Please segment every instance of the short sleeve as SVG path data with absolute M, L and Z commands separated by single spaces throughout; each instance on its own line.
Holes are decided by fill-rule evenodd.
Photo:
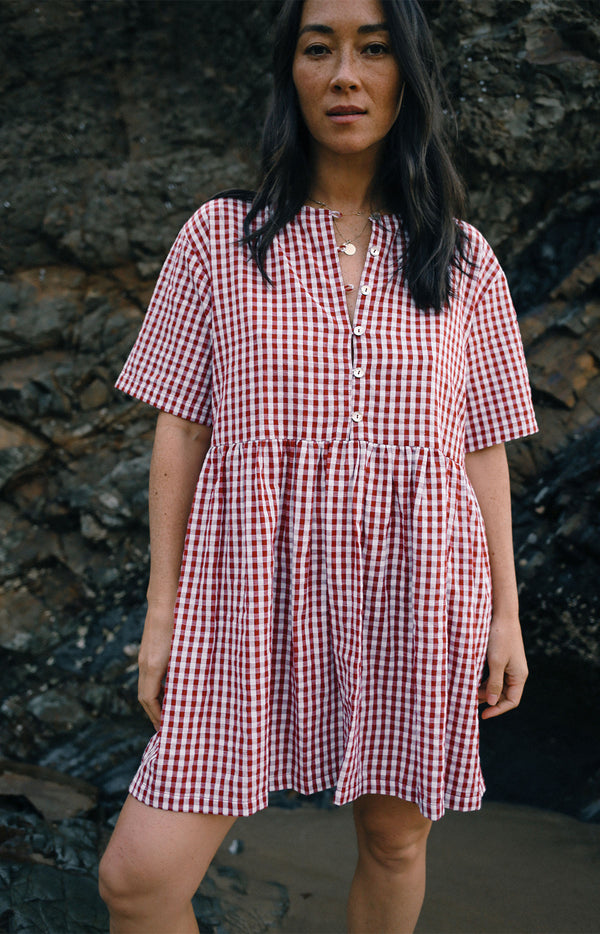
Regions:
M 465 449 L 467 453 L 538 432 L 521 337 L 506 278 L 498 265 L 497 270 L 490 284 L 476 302 L 472 315 L 466 351 L 467 357 L 467 395 Z
M 211 326 L 212 322 L 210 277 L 208 271 L 208 256 L 198 225 L 193 217 L 180 232 L 163 266 L 140 332 L 116 383 L 118 389 L 167 413 L 204 425 L 212 425 L 211 404 Z

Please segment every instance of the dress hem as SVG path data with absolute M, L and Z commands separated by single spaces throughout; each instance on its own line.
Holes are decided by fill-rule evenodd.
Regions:
M 414 792 L 405 792 L 392 794 L 369 784 L 358 793 L 348 792 L 342 796 L 334 795 L 333 805 L 337 807 L 347 806 L 362 796 L 368 794 L 375 794 L 398 798 L 409 803 L 417 804 L 423 816 L 433 821 L 441 819 L 447 810 L 467 813 L 480 810 L 482 806 L 482 800 L 486 785 L 482 782 L 478 793 L 466 798 L 459 803 L 455 799 L 455 795 L 448 795 L 440 808 L 422 808 L 418 795 Z M 268 800 L 239 806 L 226 806 L 204 809 L 200 806 L 186 806 L 180 807 L 164 806 L 153 801 L 157 796 L 150 791 L 144 795 L 143 790 L 137 788 L 135 778 L 129 788 L 129 794 L 144 805 L 159 810 L 171 811 L 175 813 L 193 813 L 219 816 L 248 817 L 270 807 Z M 268 794 L 293 791 L 306 796 L 329 790 L 335 786 L 327 784 L 311 789 L 300 790 L 286 783 L 276 783 L 269 787 Z

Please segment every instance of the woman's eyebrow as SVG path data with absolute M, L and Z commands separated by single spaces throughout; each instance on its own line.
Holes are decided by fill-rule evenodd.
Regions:
M 308 32 L 315 32 L 323 34 L 330 34 L 334 33 L 334 29 L 332 27 L 322 24 L 314 23 L 312 24 L 306 24 L 300 31 L 298 35 L 300 36 Z M 382 31 L 388 31 L 388 25 L 384 22 L 382 23 L 370 24 L 366 24 L 358 27 L 357 32 L 360 34 L 367 34 Z
M 358 27 L 357 32 L 360 34 L 362 34 L 383 31 L 389 31 L 387 24 L 383 21 L 382 23 L 368 24 Z
M 316 32 L 320 33 L 329 34 L 333 33 L 334 31 L 332 27 L 321 24 L 306 24 L 300 31 L 298 35 L 300 36 L 307 32 Z

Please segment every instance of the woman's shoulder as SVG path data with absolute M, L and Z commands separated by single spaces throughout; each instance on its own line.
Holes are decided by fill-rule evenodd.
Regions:
M 229 240 L 238 240 L 243 234 L 243 223 L 252 201 L 253 192 L 240 189 L 232 189 L 217 194 L 205 201 L 187 220 L 180 229 L 176 242 L 184 252 L 194 254 L 207 252 L 215 239 L 224 236 Z
M 218 193 L 210 198 L 199 207 L 184 225 L 182 232 L 193 242 L 197 239 L 225 236 L 228 240 L 241 238 L 244 234 L 243 225 L 256 193 L 247 189 L 229 189 Z M 264 212 L 259 212 L 252 226 L 262 223 Z
M 216 224 L 228 223 L 235 224 L 242 222 L 250 208 L 254 193 L 243 189 L 233 189 L 219 192 L 200 205 L 183 227 L 193 231 L 197 228 L 211 228 Z
M 465 220 L 458 220 L 457 224 L 462 232 L 464 239 L 462 253 L 467 262 L 470 277 L 479 283 L 486 282 L 490 283 L 501 270 L 499 261 L 492 247 L 480 230 Z

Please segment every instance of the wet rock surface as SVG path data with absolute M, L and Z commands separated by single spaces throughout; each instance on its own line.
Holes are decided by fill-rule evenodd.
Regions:
M 0 929 L 11 934 L 96 934 L 105 934 L 108 929 L 108 914 L 97 894 L 98 851 L 102 844 L 103 830 L 98 822 L 80 817 L 48 822 L 23 799 L 5 808 L 0 797 Z M 193 900 L 201 934 L 226 931 L 244 934 L 267 931 L 286 913 L 288 902 L 285 887 L 277 883 L 262 882 L 251 879 L 242 871 L 215 859 Z
M 0 208 L 0 755 L 14 763 L 46 768 L 95 789 L 94 805 L 57 819 L 24 795 L 23 776 L 9 788 L 0 782 L 0 927 L 8 931 L 106 931 L 106 917 L 93 882 L 97 861 L 151 730 L 136 706 L 136 660 L 148 563 L 146 483 L 155 413 L 115 393 L 112 386 L 141 322 L 158 270 L 179 228 L 200 202 L 221 188 L 252 185 L 268 85 L 269 29 L 277 3 L 227 2 L 180 3 L 6 0 L 0 11 L 0 45 L 7 65 L 0 78 L 0 159 L 4 183 Z M 598 594 L 600 411 L 600 185 L 597 155 L 600 17 L 593 4 L 568 0 L 457 0 L 426 3 L 456 112 L 460 141 L 457 154 L 471 194 L 469 217 L 491 241 L 507 270 L 521 321 L 541 434 L 509 447 L 515 494 L 515 535 L 524 628 L 532 672 L 524 704 L 514 715 L 483 725 L 482 748 L 490 796 L 561 809 L 591 821 L 600 818 L 600 767 L 597 723 L 600 640 Z M 203 892 L 203 930 L 265 930 L 285 908 L 285 894 L 275 889 L 259 892 L 224 866 L 214 868 Z M 277 805 L 299 805 L 297 795 L 275 795 Z M 263 906 L 254 918 L 248 904 Z

